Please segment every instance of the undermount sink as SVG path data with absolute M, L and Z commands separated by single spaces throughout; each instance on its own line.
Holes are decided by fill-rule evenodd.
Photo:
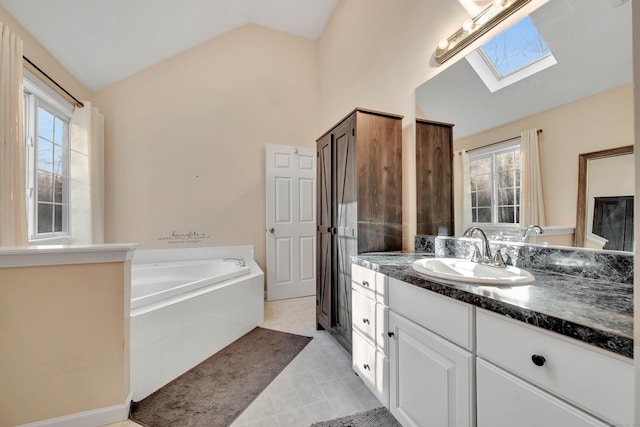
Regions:
M 528 271 L 513 266 L 499 267 L 474 262 L 465 259 L 449 258 L 425 258 L 416 261 L 412 264 L 412 268 L 416 271 L 422 274 L 433 277 L 482 285 L 512 285 L 529 283 L 535 280 L 534 276 Z

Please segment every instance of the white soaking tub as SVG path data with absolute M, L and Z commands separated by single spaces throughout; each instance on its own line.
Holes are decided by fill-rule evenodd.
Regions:
M 240 246 L 136 251 L 131 267 L 131 317 L 130 321 L 131 385 L 134 401 L 139 401 L 217 352 L 263 322 L 264 274 L 254 260 L 252 246 Z

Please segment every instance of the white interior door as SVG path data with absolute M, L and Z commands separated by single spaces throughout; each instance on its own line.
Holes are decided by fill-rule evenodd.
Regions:
M 268 144 L 266 148 L 266 210 L 267 300 L 275 300 L 315 295 L 316 259 L 315 261 L 316 241 L 316 151 L 310 148 L 300 148 L 289 146 Z

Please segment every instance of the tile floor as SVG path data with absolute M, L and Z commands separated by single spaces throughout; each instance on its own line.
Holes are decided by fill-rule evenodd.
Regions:
M 233 423 L 231 427 L 249 427 L 260 426 L 277 427 L 294 426 L 307 427 L 317 421 L 327 420 L 382 406 L 352 371 L 350 355 L 325 331 L 315 331 L 315 296 L 270 302 L 265 302 L 265 321 L 261 326 L 267 328 L 309 336 L 314 338 L 305 348 Z M 125 421 L 119 423 L 111 424 L 107 427 L 139 427 L 135 422 Z

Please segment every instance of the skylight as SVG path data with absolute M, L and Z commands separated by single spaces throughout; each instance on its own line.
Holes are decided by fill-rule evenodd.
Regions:
M 468 55 L 466 58 L 487 86 L 491 92 L 498 90 L 534 74 L 557 63 L 549 48 L 531 20 L 528 16 L 496 36 L 475 51 Z
M 487 59 L 495 69 L 500 79 L 550 54 L 550 50 L 538 32 L 531 19 L 528 16 L 484 44 L 481 48 Z

